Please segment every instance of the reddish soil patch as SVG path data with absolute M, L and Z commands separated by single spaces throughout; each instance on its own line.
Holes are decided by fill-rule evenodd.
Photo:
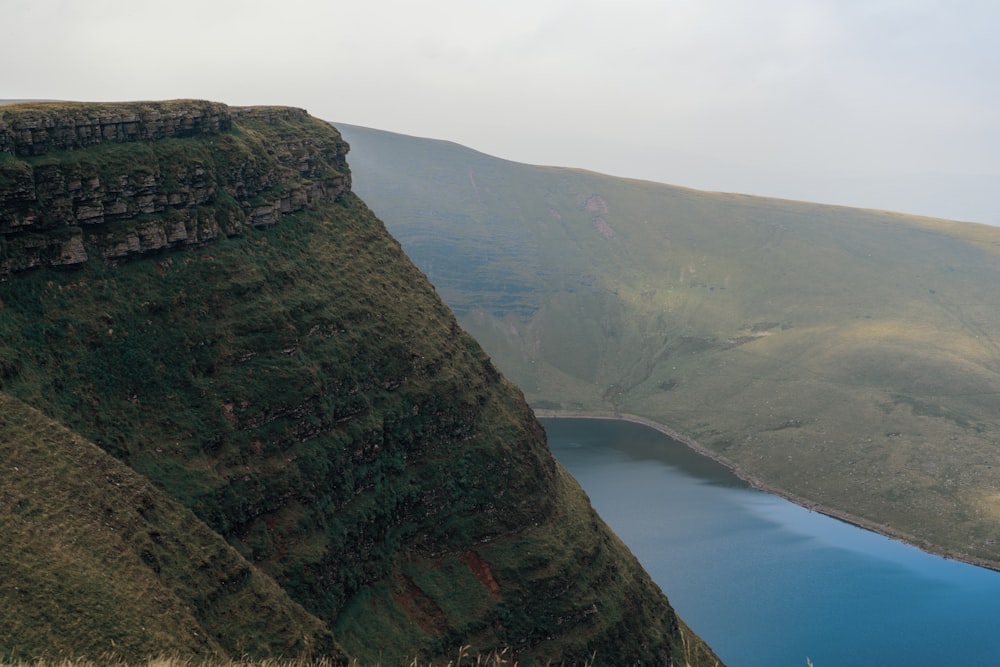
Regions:
M 433 599 L 421 589 L 408 577 L 401 577 L 398 581 L 401 585 L 402 590 L 396 590 L 392 596 L 394 600 L 404 610 L 411 621 L 419 625 L 424 632 L 433 635 L 443 635 L 447 628 L 447 623 L 443 612 Z
M 595 194 L 589 197 L 585 202 L 584 207 L 587 211 L 594 212 L 605 213 L 605 214 L 609 212 L 609 207 L 605 198 L 599 195 Z
M 502 596 L 499 584 L 495 579 L 490 568 L 489 564 L 480 557 L 477 552 L 470 550 L 463 554 L 460 560 L 465 564 L 477 579 L 491 594 L 496 599 L 502 599 Z
M 602 216 L 596 216 L 593 220 L 595 226 L 601 235 L 605 238 L 610 238 L 616 234 L 612 228 Z

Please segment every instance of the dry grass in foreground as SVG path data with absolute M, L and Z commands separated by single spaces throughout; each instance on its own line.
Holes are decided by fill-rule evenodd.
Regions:
M 231 660 L 191 659 L 161 656 L 138 661 L 126 661 L 112 654 L 98 660 L 65 658 L 26 660 L 8 662 L 0 660 L 0 665 L 12 667 L 343 667 L 343 663 L 327 658 L 293 658 L 289 659 L 271 658 L 258 660 L 248 659 Z M 519 667 L 520 663 L 509 655 L 508 648 L 486 654 L 472 655 L 467 653 L 469 647 L 462 647 L 454 660 L 443 663 L 422 662 L 415 658 L 404 667 Z M 351 660 L 345 667 L 387 667 L 378 662 L 374 665 L 363 665 L 356 660 Z M 592 667 L 593 657 L 581 667 Z M 555 663 L 550 663 L 551 667 L 556 667 Z

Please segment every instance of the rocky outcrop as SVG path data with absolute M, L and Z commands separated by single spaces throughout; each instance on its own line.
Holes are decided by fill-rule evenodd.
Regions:
M 265 147 L 254 137 L 255 127 L 308 124 L 308 114 L 302 109 L 270 107 L 234 108 L 211 102 L 178 101 L 129 105 L 44 104 L 11 105 L 0 110 L 0 276 L 42 266 L 75 266 L 91 258 L 116 263 L 134 256 L 175 248 L 194 247 L 242 232 L 246 226 L 261 227 L 278 223 L 283 215 L 310 207 L 322 199 L 336 199 L 350 188 L 350 178 L 345 159 L 347 143 L 296 132 L 281 133 Z M 173 141 L 192 138 L 202 143 L 202 151 L 178 153 Z
M 104 143 L 123 143 L 137 141 L 153 141 L 167 138 L 187 137 L 228 132 L 232 127 L 232 113 L 227 105 L 205 101 L 179 101 L 121 104 L 21 104 L 7 107 L 0 114 L 0 150 L 22 157 L 42 155 L 57 150 L 72 150 Z

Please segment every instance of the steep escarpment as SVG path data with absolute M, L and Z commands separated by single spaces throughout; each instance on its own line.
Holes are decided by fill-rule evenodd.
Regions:
M 232 130 L 232 110 L 225 105 L 207 101 L 186 101 L 178 103 L 83 104 L 22 103 L 16 106 L 15 110 L 0 117 L 0 151 L 26 156 L 36 156 L 59 150 L 73 150 L 101 144 L 161 140 L 167 138 L 195 137 L 201 135 L 218 135 Z
M 544 434 L 517 389 L 504 379 L 365 205 L 349 189 L 345 144 L 335 130 L 295 109 L 247 109 L 179 102 L 116 107 L 6 107 L 4 121 L 21 143 L 7 138 L 0 189 L 5 283 L 0 283 L 0 381 L 2 389 L 104 450 L 178 502 L 326 628 L 349 656 L 384 664 L 449 655 L 465 644 L 477 652 L 507 646 L 526 664 L 556 660 L 581 663 L 595 653 L 606 664 L 669 664 L 711 653 L 685 629 L 641 567 L 594 513 L 579 487 L 558 467 L 545 447 Z M 91 130 L 44 129 L 67 127 L 80 116 Z M 227 625 L 222 612 L 203 622 Z
M 14 105 L 0 110 L 0 275 L 41 266 L 73 266 L 92 258 L 116 261 L 169 248 L 190 247 L 241 233 L 244 228 L 272 225 L 282 216 L 340 195 L 350 187 L 345 161 L 346 143 L 328 138 L 322 141 L 290 129 L 301 125 L 307 114 L 298 108 L 232 108 L 212 102 L 181 102 L 134 105 Z M 266 146 L 254 125 L 263 123 L 271 130 Z

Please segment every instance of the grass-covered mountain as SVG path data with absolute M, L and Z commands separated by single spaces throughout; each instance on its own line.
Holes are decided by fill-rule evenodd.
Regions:
M 1000 561 L 1000 228 L 872 211 L 686 189 L 567 169 L 538 167 L 502 161 L 454 144 L 340 125 L 351 146 L 355 186 L 437 288 L 459 318 L 537 409 L 631 413 L 663 423 L 721 456 L 766 485 L 926 547 L 996 567 Z
M 5 544 L 0 550 L 0 569 L 5 575 L 0 598 L 0 636 L 4 657 L 128 655 L 293 655 L 308 654 L 341 655 L 335 640 L 324 624 L 297 604 L 270 578 L 249 563 L 219 535 L 148 480 L 91 443 L 7 393 L 0 393 L 0 454 L 5 478 L 0 486 L 0 524 Z
M 524 663 L 581 662 L 596 654 L 601 664 L 715 664 L 711 652 L 684 626 L 629 552 L 595 515 L 582 491 L 548 454 L 543 432 L 518 390 L 503 378 L 379 221 L 351 191 L 345 144 L 336 130 L 297 109 L 235 109 L 211 102 L 111 104 L 22 104 L 0 109 L 0 526 L 4 582 L 0 589 L 0 658 L 51 656 L 255 656 L 315 654 L 389 665 L 506 647 Z

